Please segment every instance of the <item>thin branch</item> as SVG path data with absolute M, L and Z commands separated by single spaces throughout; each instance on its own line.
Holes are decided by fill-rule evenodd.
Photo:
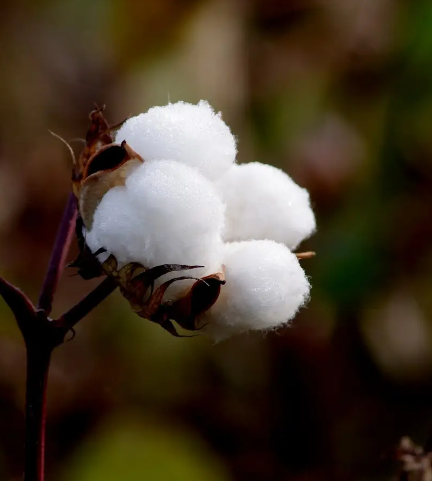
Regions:
M 111 294 L 118 286 L 116 282 L 110 277 L 108 277 L 103 281 L 99 285 L 77 304 L 64 314 L 56 322 L 68 330 L 72 328 L 83 318 Z
M 58 229 L 51 257 L 45 278 L 40 295 L 37 308 L 44 311 L 48 316 L 51 312 L 53 299 L 59 279 L 63 270 L 66 256 L 68 252 L 74 233 L 77 214 L 77 204 L 76 197 L 72 194 L 70 194 L 68 202 L 65 208 L 61 222 Z
M 28 297 L 23 292 L 13 285 L 1 277 L 0 278 L 0 294 L 14 314 L 19 327 L 24 335 L 25 323 L 28 319 L 31 319 L 35 312 L 32 304 Z

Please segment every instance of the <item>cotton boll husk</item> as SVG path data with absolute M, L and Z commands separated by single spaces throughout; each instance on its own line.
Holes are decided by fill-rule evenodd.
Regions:
M 203 315 L 201 321 L 207 333 L 217 341 L 225 338 L 231 335 L 250 330 L 267 330 L 282 326 L 292 319 L 300 307 L 304 305 L 308 298 L 310 286 L 305 274 L 296 257 L 285 245 L 268 240 L 227 243 L 224 248 L 224 263 L 226 271 L 226 285 L 222 287 L 219 298 L 211 309 Z
M 227 208 L 224 236 L 225 241 L 234 241 L 271 239 L 286 245 L 291 249 L 295 249 L 301 241 L 310 236 L 316 229 L 315 217 L 310 205 L 309 195 L 306 189 L 301 188 L 285 173 L 281 170 L 269 165 L 258 163 L 250 163 L 239 165 L 233 165 L 228 172 L 217 184 Z
M 86 234 L 86 243 L 93 252 L 102 247 L 115 256 L 121 266 L 131 262 L 138 262 L 147 267 L 152 267 L 163 264 L 180 264 L 205 266 L 204 268 L 168 274 L 161 281 L 184 275 L 199 277 L 220 271 L 221 267 L 222 244 L 221 235 L 224 219 L 224 206 L 213 184 L 192 168 L 171 160 L 145 161 L 127 177 L 125 186 L 115 187 L 106 193 L 95 212 L 91 231 Z M 194 281 L 180 281 L 169 288 L 170 295 L 184 290 Z
M 140 155 L 146 160 L 163 159 L 171 159 L 195 168 L 202 174 L 211 180 L 216 180 L 225 174 L 235 161 L 236 151 L 236 141 L 229 128 L 222 119 L 220 114 L 215 113 L 211 106 L 206 101 L 200 101 L 197 105 L 181 102 L 151 108 L 147 113 L 141 114 L 126 121 L 116 134 L 116 142 L 121 143 L 124 139 Z

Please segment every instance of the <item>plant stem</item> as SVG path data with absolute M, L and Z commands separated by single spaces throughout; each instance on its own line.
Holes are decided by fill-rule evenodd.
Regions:
M 47 271 L 40 294 L 37 309 L 33 316 L 25 320 L 23 333 L 27 350 L 26 406 L 25 411 L 26 421 L 25 444 L 25 462 L 24 481 L 44 481 L 46 407 L 46 395 L 48 374 L 52 350 L 63 341 L 64 333 L 59 329 L 55 329 L 55 325 L 48 317 L 52 309 L 52 303 L 59 279 L 63 271 L 66 258 L 74 232 L 77 214 L 77 201 L 74 195 L 70 194 L 59 226 Z
M 57 320 L 50 319 L 49 315 L 52 309 L 52 303 L 59 279 L 63 271 L 66 257 L 74 232 L 77 214 L 77 204 L 75 196 L 71 194 L 65 209 L 57 234 L 46 275 L 40 295 L 37 308 L 34 307 L 28 297 L 16 287 L 0 277 L 0 294 L 13 312 L 26 344 L 27 356 L 27 367 L 25 421 L 25 458 L 24 481 L 44 481 L 45 444 L 46 406 L 47 381 L 51 356 L 53 349 L 64 342 L 64 338 L 73 327 L 79 321 L 114 291 L 117 285 L 113 279 L 107 278 L 75 306 Z
M 31 345 L 27 344 L 27 369 L 26 402 L 25 410 L 26 420 L 25 445 L 25 464 L 24 481 L 44 481 L 45 443 L 46 405 L 46 395 L 48 374 L 52 347 L 43 343 L 40 345 L 34 344 Z
M 57 233 L 50 260 L 39 298 L 37 309 L 45 311 L 48 316 L 52 309 L 52 303 L 59 279 L 63 270 L 66 256 L 68 252 L 75 228 L 77 213 L 77 203 L 75 195 L 71 193 L 64 211 Z
M 60 318 L 57 322 L 64 328 L 68 330 L 72 329 L 75 325 L 78 322 L 96 307 L 116 289 L 118 285 L 112 277 L 107 277 L 92 291 L 84 298 L 68 311 L 60 317 Z

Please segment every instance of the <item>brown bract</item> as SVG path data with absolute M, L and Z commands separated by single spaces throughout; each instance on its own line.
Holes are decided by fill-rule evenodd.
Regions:
M 114 143 L 113 134 L 124 122 L 110 127 L 103 114 L 104 108 L 96 108 L 90 115 L 90 125 L 86 138 L 86 145 L 73 167 L 72 180 L 74 193 L 77 198 L 80 217 L 76 228 L 81 255 L 70 265 L 78 268 L 78 273 L 86 280 L 105 274 L 114 279 L 119 286 L 123 295 L 129 302 L 132 308 L 139 316 L 157 323 L 173 335 L 179 336 L 172 322 L 173 320 L 184 329 L 194 331 L 200 329 L 199 318 L 203 313 L 212 307 L 219 297 L 221 287 L 225 282 L 224 272 L 220 272 L 201 278 L 189 276 L 181 276 L 169 279 L 161 284 L 155 289 L 155 282 L 168 273 L 178 271 L 187 271 L 204 266 L 191 266 L 179 264 L 164 264 L 152 268 L 133 262 L 119 268 L 116 258 L 111 254 L 101 265 L 96 256 L 105 250 L 92 253 L 86 244 L 83 234 L 83 227 L 88 230 L 92 228 L 94 214 L 98 205 L 107 191 L 116 186 L 125 185 L 125 181 L 131 170 L 144 161 L 125 141 L 120 144 Z M 173 302 L 164 301 L 165 293 L 172 283 L 192 278 L 196 281 L 183 297 Z
M 96 109 L 89 113 L 90 125 L 86 137 L 86 144 L 78 159 L 74 164 L 72 173 L 73 193 L 78 197 L 82 182 L 86 175 L 90 163 L 90 159 L 93 159 L 95 153 L 102 147 L 113 143 L 112 133 L 122 125 L 124 121 L 117 125 L 110 126 L 103 115 L 104 107 L 99 108 L 96 104 Z

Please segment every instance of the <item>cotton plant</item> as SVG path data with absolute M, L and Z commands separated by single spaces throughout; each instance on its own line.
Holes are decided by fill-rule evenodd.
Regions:
M 315 218 L 310 205 L 309 194 L 280 169 L 260 163 L 236 164 L 236 140 L 221 116 L 204 100 L 195 105 L 181 102 L 152 108 L 147 112 L 129 119 L 118 128 L 109 128 L 100 110 L 92 113 L 92 124 L 105 128 L 90 143 L 90 152 L 80 157 L 76 167 L 81 176 L 74 183 L 83 222 L 81 234 L 87 253 L 77 264 L 85 267 L 89 254 L 98 258 L 104 272 L 119 279 L 123 293 L 138 314 L 159 324 L 173 334 L 178 334 L 172 321 L 190 331 L 201 330 L 217 340 L 248 330 L 269 330 L 287 324 L 308 299 L 310 286 L 297 256 L 290 251 L 315 231 Z M 102 135 L 110 134 L 101 148 Z
M 77 159 L 68 145 L 73 158 L 72 191 L 59 228 L 44 282 L 36 305 L 19 289 L 0 277 L 0 293 L 14 314 L 26 344 L 27 368 L 25 450 L 24 480 L 43 481 L 46 413 L 45 404 L 48 373 L 52 351 L 73 335 L 75 325 L 118 287 L 137 315 L 156 323 L 175 336 L 179 336 L 175 324 L 187 331 L 205 333 L 216 340 L 251 330 L 268 331 L 286 325 L 309 298 L 310 284 L 299 262 L 313 253 L 293 253 L 300 243 L 315 231 L 315 220 L 307 191 L 299 186 L 283 171 L 260 163 L 236 164 L 237 147 L 235 138 L 221 116 L 204 100 L 195 105 L 182 102 L 152 108 L 147 112 L 112 126 L 108 124 L 100 107 L 91 112 L 85 147 Z M 79 302 L 57 319 L 51 318 L 53 300 L 73 235 L 78 237 L 80 254 L 72 264 L 83 279 L 104 278 L 98 286 Z

